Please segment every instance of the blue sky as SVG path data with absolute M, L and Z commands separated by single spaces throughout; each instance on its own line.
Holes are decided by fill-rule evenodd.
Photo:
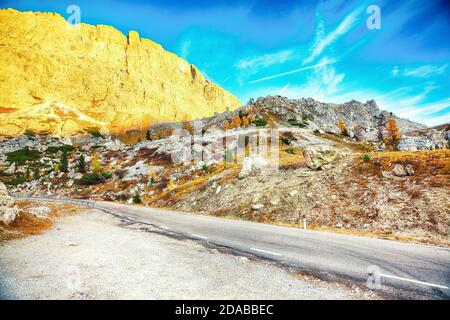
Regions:
M 48 11 L 57 12 L 68 18 L 66 10 L 69 5 L 78 5 L 81 10 L 81 21 L 85 23 L 112 25 L 126 34 L 129 30 L 136 30 L 144 37 L 160 43 L 166 48 L 196 65 L 206 77 L 230 91 L 245 102 L 252 97 L 280 94 L 292 98 L 311 97 L 320 101 L 341 103 L 353 99 L 363 101 L 375 99 L 381 108 L 392 111 L 401 116 L 430 125 L 450 122 L 450 6 L 448 1 L 362 1 L 335 0 L 325 1 L 211 0 L 207 1 L 157 0 L 149 1 L 85 0 L 27 0 L 9 1 L 0 1 L 0 7 L 11 7 L 19 10 Z M 381 29 L 370 30 L 365 23 L 370 15 L 366 10 L 371 5 L 377 5 L 381 10 Z

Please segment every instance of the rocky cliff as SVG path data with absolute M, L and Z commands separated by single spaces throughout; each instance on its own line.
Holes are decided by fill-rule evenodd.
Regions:
M 14 136 L 26 130 L 64 135 L 79 132 L 94 126 L 113 133 L 119 133 L 128 129 L 141 129 L 152 123 L 167 121 L 182 121 L 211 116 L 215 113 L 235 109 L 241 105 L 238 99 L 218 86 L 205 79 L 194 65 L 163 49 L 161 45 L 146 39 L 141 39 L 137 32 L 131 31 L 127 37 L 113 27 L 101 25 L 95 26 L 84 24 L 72 27 L 61 15 L 50 13 L 20 12 L 12 9 L 0 10 L 0 135 Z
M 374 100 L 368 101 L 364 103 L 353 100 L 342 104 L 327 103 L 323 103 L 310 98 L 294 99 L 278 96 L 269 96 L 259 98 L 253 103 L 233 111 L 224 113 L 204 120 L 204 127 L 221 126 L 227 120 L 229 121 L 239 115 L 244 115 L 251 114 L 253 117 L 265 119 L 275 123 L 275 126 L 282 126 L 288 124 L 308 129 L 312 131 L 317 130 L 332 133 L 340 133 L 339 122 L 344 122 L 350 137 L 360 140 L 378 141 L 385 132 L 386 123 L 389 118 L 394 118 L 402 134 L 408 134 L 413 131 L 422 130 L 426 127 L 422 124 L 398 117 L 394 114 L 380 109 Z

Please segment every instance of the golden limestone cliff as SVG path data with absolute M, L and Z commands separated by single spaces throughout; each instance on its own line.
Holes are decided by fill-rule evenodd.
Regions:
M 69 25 L 61 15 L 50 13 L 20 12 L 12 9 L 0 10 L 0 135 L 14 136 L 28 130 L 59 135 L 68 135 L 94 127 L 113 133 L 120 133 L 130 129 L 142 129 L 150 124 L 159 122 L 192 120 L 235 109 L 242 104 L 237 98 L 203 77 L 197 68 L 174 54 L 164 50 L 162 46 L 150 40 L 140 38 L 137 32 L 131 31 L 127 37 L 113 27 L 101 25 L 97 26 L 82 24 L 75 26 Z

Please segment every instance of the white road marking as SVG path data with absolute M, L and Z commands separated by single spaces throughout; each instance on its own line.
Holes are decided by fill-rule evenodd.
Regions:
M 168 227 L 164 226 L 160 226 L 160 228 L 166 230 L 170 230 Z
M 259 249 L 253 248 L 249 248 L 252 250 L 257 252 L 271 254 L 269 255 L 281 256 L 281 254 L 269 251 Z
M 191 234 L 192 236 L 202 239 L 209 239 L 206 237 L 201 235 L 195 234 Z
M 431 283 L 425 282 L 420 281 L 412 279 L 404 278 L 396 276 L 384 274 L 379 274 L 380 277 L 390 278 L 393 279 L 400 280 L 413 283 L 424 285 L 428 286 L 435 287 L 443 289 L 449 289 L 448 287 Z

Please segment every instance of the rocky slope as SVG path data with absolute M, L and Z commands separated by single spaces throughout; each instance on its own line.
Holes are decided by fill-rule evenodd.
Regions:
M 386 124 L 389 118 L 393 118 L 396 122 L 400 130 L 400 132 L 404 134 L 426 128 L 424 125 L 398 117 L 396 115 L 380 109 L 374 100 L 368 101 L 364 103 L 352 100 L 343 104 L 323 103 L 310 98 L 294 99 L 290 99 L 280 96 L 268 96 L 259 98 L 254 102 L 232 112 L 222 114 L 204 120 L 205 127 L 219 126 L 223 126 L 223 122 L 234 118 L 238 115 L 242 116 L 250 115 L 254 118 L 261 118 L 266 120 L 276 126 L 285 125 L 291 125 L 329 133 L 339 134 L 341 131 L 338 126 L 339 122 L 345 123 L 349 136 L 358 140 L 378 141 L 384 136 Z
M 28 130 L 65 135 L 74 133 L 93 127 L 116 133 L 131 128 L 145 128 L 148 124 L 166 121 L 182 121 L 211 116 L 215 113 L 234 109 L 242 105 L 237 98 L 204 78 L 196 67 L 164 49 L 158 44 L 150 40 L 140 38 L 137 32 L 132 31 L 126 36 L 112 27 L 102 25 L 96 26 L 82 24 L 75 27 L 68 24 L 61 15 L 50 13 L 20 12 L 12 9 L 0 10 L 0 117 L 0 135 L 14 136 Z

